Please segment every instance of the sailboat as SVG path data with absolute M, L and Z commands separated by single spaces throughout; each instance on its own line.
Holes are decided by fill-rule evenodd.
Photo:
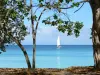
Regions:
M 61 48 L 60 41 L 60 36 L 58 36 L 57 41 L 57 48 L 58 50 L 59 49 L 58 51 L 57 49 L 57 67 L 60 68 L 60 64 L 61 66 L 60 62 L 60 46 Z
M 62 47 L 60 45 L 60 36 L 58 36 L 57 41 L 57 48 L 58 48 Z

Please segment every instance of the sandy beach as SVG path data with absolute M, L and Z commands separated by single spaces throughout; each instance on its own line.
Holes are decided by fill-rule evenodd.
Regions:
M 29 74 L 28 69 L 26 68 L 0 68 L 0 75 L 96 75 L 100 75 L 100 70 L 96 70 L 91 66 L 89 67 L 72 67 L 63 69 L 49 68 L 39 68 L 35 69 L 35 73 L 33 74 L 34 73 Z

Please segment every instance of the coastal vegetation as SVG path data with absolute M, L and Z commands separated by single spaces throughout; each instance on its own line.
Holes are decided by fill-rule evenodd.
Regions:
M 35 63 L 36 47 L 36 35 L 38 27 L 41 17 L 44 13 L 45 12 L 46 15 L 46 12 L 44 11 L 53 11 L 55 13 L 51 16 L 48 16 L 45 20 L 41 21 L 46 24 L 50 24 L 52 26 L 57 26 L 58 30 L 64 33 L 66 31 L 67 31 L 67 35 L 72 35 L 74 32 L 76 37 L 79 36 L 80 30 L 83 26 L 83 24 L 77 21 L 78 22 L 73 22 L 66 16 L 67 19 L 63 20 L 65 19 L 60 18 L 59 14 L 65 15 L 67 14 L 60 9 L 60 8 L 62 5 L 63 4 L 59 1 L 55 2 L 56 1 L 48 1 L 50 2 L 46 1 L 40 0 L 39 1 L 36 6 L 33 1 L 32 3 L 32 0 L 30 0 L 30 5 L 27 4 L 27 1 L 23 0 L 17 0 L 13 1 L 7 0 L 2 1 L 4 4 L 2 8 L 6 12 L 4 18 L 5 16 L 4 20 L 3 25 L 0 25 L 2 28 L 2 26 L 5 27 L 1 29 L 1 35 L 2 33 L 1 37 L 3 38 L 1 43 L 2 43 L 1 45 L 1 49 L 3 52 L 5 48 L 5 44 L 10 44 L 14 42 L 20 47 L 25 57 L 28 68 L 31 69 L 31 68 L 34 69 L 35 67 Z M 21 43 L 22 40 L 24 40 L 24 37 L 28 34 L 27 32 L 27 28 L 25 26 L 24 22 L 24 18 L 26 18 L 27 16 L 27 19 L 31 20 L 32 28 L 33 47 L 33 55 L 32 64 L 31 66 L 30 61 L 27 53 L 24 47 Z M 34 13 L 33 10 L 34 9 L 37 8 L 42 9 L 42 11 L 38 17 L 37 14 L 36 14 L 38 10 L 36 9 Z M 52 20 L 50 19 L 53 18 Z
M 26 17 L 28 15 L 29 7 L 24 4 L 26 3 L 22 0 L 18 1 L 20 0 L 2 0 L 1 2 L 2 8 L 0 9 L 4 11 L 1 11 L 6 13 L 0 13 L 0 17 L 2 18 L 1 20 L 2 23 L 0 23 L 0 47 L 2 51 L 5 51 L 5 46 L 7 45 L 16 43 L 21 49 L 26 59 L 26 61 L 28 68 L 31 68 L 31 63 L 30 63 L 28 55 L 25 49 L 21 43 L 22 40 L 24 40 L 24 37 L 28 34 L 27 29 L 25 26 L 24 21 L 24 17 Z M 1 16 L 4 15 L 3 17 L 4 17 L 3 19 Z
M 1 0 L 0 3 L 0 45 L 1 51 L 5 51 L 5 46 L 8 44 L 16 43 L 19 46 L 23 53 L 25 57 L 28 68 L 29 69 L 34 69 L 36 68 L 35 64 L 36 52 L 36 39 L 37 31 L 42 15 L 45 14 L 46 16 L 46 12 L 53 12 L 53 13 L 50 17 L 48 14 L 48 17 L 42 20 L 42 24 L 43 23 L 47 25 L 56 26 L 59 31 L 64 33 L 68 33 L 66 34 L 69 35 L 75 34 L 76 37 L 78 37 L 81 29 L 83 26 L 82 22 L 77 21 L 75 22 L 71 21 L 68 16 L 66 12 L 63 10 L 69 10 L 71 8 L 79 7 L 80 5 L 80 8 L 74 12 L 78 12 L 87 1 L 90 5 L 92 10 L 93 16 L 92 34 L 93 49 L 94 59 L 94 65 L 95 69 L 100 69 L 100 35 L 100 22 L 99 24 L 100 18 L 100 1 L 98 0 L 83 0 L 79 2 L 77 2 L 73 0 L 42 0 L 38 0 L 36 4 L 31 0 L 30 1 L 30 5 L 28 2 L 29 0 Z M 32 31 L 33 45 L 33 52 L 32 65 L 29 59 L 28 55 L 24 47 L 21 43 L 22 39 L 23 41 L 26 35 L 27 36 L 28 35 L 27 28 L 24 23 L 24 18 L 28 18 L 26 19 L 31 20 Z M 38 16 L 37 13 L 37 12 L 40 10 L 42 10 Z M 63 16 L 64 16 L 64 18 L 60 17 Z

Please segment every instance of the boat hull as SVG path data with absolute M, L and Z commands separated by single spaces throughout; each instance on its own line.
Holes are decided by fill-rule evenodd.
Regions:
M 60 49 L 61 47 L 62 46 L 57 46 L 57 49 Z

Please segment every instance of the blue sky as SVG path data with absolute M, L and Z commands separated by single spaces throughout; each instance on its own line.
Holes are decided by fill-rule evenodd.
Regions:
M 70 36 L 66 36 L 68 35 L 66 33 L 62 33 L 60 32 L 54 27 L 42 24 L 40 20 L 38 31 L 37 33 L 37 37 L 36 41 L 37 45 L 56 45 L 57 37 L 60 36 L 61 41 L 61 45 L 90 45 L 92 44 L 92 40 L 90 38 L 91 31 L 90 29 L 92 26 L 92 12 L 89 4 L 87 3 L 84 4 L 84 5 L 78 12 L 74 13 L 74 11 L 78 8 L 72 9 L 67 10 L 69 18 L 73 21 L 78 21 L 83 22 L 84 26 L 81 31 L 80 35 L 77 39 L 74 35 Z M 30 33 L 28 36 L 26 36 L 24 41 L 22 41 L 22 44 L 27 45 L 32 45 L 32 37 Z M 28 26 L 28 31 L 30 31 L 30 21 L 29 21 L 25 19 L 25 25 Z M 46 12 L 46 14 L 43 14 L 42 19 L 46 17 L 48 17 L 46 16 L 53 14 L 50 12 Z M 39 10 L 37 14 L 38 15 L 41 10 Z

